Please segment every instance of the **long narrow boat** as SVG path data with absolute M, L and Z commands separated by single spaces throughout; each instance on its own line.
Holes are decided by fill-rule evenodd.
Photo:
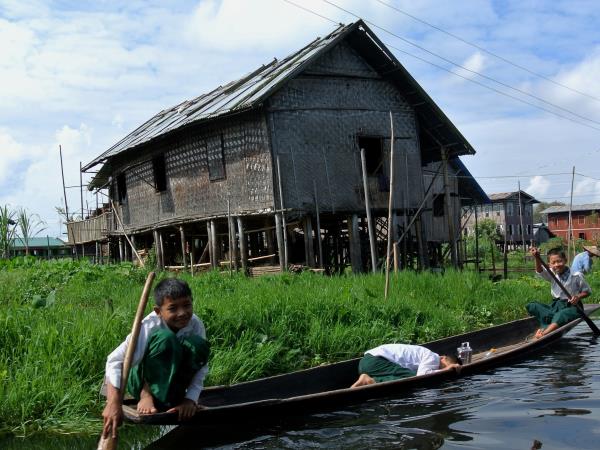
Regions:
M 349 404 L 357 404 L 370 399 L 386 397 L 400 397 L 411 388 L 436 384 L 443 381 L 484 371 L 492 367 L 503 365 L 537 351 L 557 341 L 583 320 L 577 319 L 539 339 L 532 338 L 538 324 L 533 317 L 422 344 L 438 354 L 452 354 L 462 342 L 470 342 L 473 352 L 472 363 L 464 365 L 459 373 L 452 370 L 445 370 L 423 375 L 356 388 L 348 388 L 358 377 L 357 369 L 360 358 L 353 359 L 285 374 L 232 385 L 205 388 L 199 402 L 207 408 L 201 409 L 187 424 L 208 426 L 257 419 L 278 418 L 327 410 Z M 123 407 L 126 419 L 134 423 L 153 424 L 179 424 L 176 413 L 160 413 L 142 416 L 136 412 L 135 405 L 126 403 Z M 600 305 L 585 305 L 588 314 L 600 309 Z

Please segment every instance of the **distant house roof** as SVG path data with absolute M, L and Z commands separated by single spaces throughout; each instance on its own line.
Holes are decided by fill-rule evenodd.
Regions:
M 489 195 L 490 201 L 494 202 L 511 199 L 518 199 L 519 191 L 513 191 L 515 192 L 494 193 Z M 532 196 L 521 190 L 520 193 L 522 199 L 525 198 L 528 203 L 541 203 Z
M 28 246 L 31 250 L 31 248 L 48 248 L 46 247 L 55 248 L 65 247 L 67 246 L 65 242 L 57 238 L 48 237 L 33 237 L 29 238 L 29 242 Z M 24 241 L 20 238 L 16 238 L 13 243 L 12 248 L 16 250 L 25 249 L 25 245 Z
M 340 26 L 330 34 L 323 38 L 317 38 L 305 47 L 281 60 L 276 59 L 239 79 L 218 87 L 212 91 L 162 111 L 140 126 L 82 168 L 84 172 L 99 164 L 105 164 L 89 185 L 90 190 L 101 186 L 107 182 L 110 169 L 109 162 L 112 157 L 134 149 L 157 138 L 188 126 L 220 117 L 257 108 L 269 97 L 321 55 L 344 39 L 380 74 L 397 87 L 405 99 L 414 109 L 420 120 L 420 126 L 436 143 L 436 149 L 444 145 L 451 156 L 476 153 L 474 149 L 449 119 L 416 81 L 361 19 L 353 24 Z
M 571 208 L 567 205 L 559 206 L 552 206 L 542 211 L 541 210 L 541 214 L 547 214 L 556 213 L 567 212 L 571 209 L 571 211 L 580 211 L 578 212 L 587 211 L 596 211 L 600 212 L 600 203 L 589 203 L 591 204 L 574 205 L 573 204 Z

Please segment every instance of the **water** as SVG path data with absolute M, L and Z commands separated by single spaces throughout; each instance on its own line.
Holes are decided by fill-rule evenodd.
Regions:
M 269 427 L 245 429 L 241 424 L 231 424 L 215 437 L 200 436 L 182 427 L 171 430 L 166 429 L 131 427 L 125 429 L 121 448 L 143 448 L 163 434 L 149 449 L 194 448 L 227 449 L 301 449 L 322 448 L 345 449 L 519 449 L 600 449 L 600 343 L 585 324 L 578 326 L 558 343 L 537 356 L 508 367 L 448 382 L 435 389 L 417 389 L 402 398 L 373 401 L 334 412 L 292 419 Z M 74 437 L 51 439 L 53 449 L 93 448 L 93 440 Z M 32 440 L 0 442 L 0 448 L 17 449 L 47 448 L 48 437 L 40 437 Z

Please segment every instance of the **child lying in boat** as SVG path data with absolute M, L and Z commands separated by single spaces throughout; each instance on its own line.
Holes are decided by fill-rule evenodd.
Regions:
M 142 414 L 151 414 L 159 411 L 178 412 L 180 421 L 192 417 L 199 407 L 197 403 L 208 368 L 209 345 L 206 340 L 204 323 L 193 313 L 192 294 L 188 284 L 182 280 L 167 278 L 157 284 L 154 290 L 155 310 L 143 319 L 127 385 L 127 391 L 138 401 L 137 411 Z M 131 334 L 107 357 L 106 370 L 107 402 L 103 414 L 103 437 L 111 435 L 116 438 L 117 430 L 123 419 L 120 385 L 124 358 Z
M 532 247 L 529 252 L 534 256 L 536 265 L 535 269 L 538 276 L 550 282 L 553 300 L 550 305 L 534 302 L 526 304 L 527 312 L 538 320 L 540 327 L 535 334 L 535 338 L 540 338 L 580 316 L 576 304 L 591 294 L 591 290 L 582 273 L 578 272 L 572 272 L 566 264 L 567 260 L 564 250 L 552 249 L 547 254 L 549 267 L 566 289 L 573 296 L 569 299 L 553 278 L 541 264 L 539 249 Z
M 460 370 L 462 362 L 455 355 L 439 355 L 422 346 L 402 344 L 385 344 L 367 351 L 359 363 L 358 371 L 360 376 L 351 388 L 380 382 L 400 379 L 418 375 L 422 375 L 446 369 Z

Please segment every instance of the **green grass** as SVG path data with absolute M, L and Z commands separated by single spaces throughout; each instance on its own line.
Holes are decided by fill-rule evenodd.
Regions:
M 204 320 L 212 350 L 208 385 L 239 382 L 358 356 L 368 348 L 387 342 L 419 343 L 523 317 L 525 303 L 533 299 L 549 299 L 548 284 L 527 275 L 495 283 L 473 272 L 447 272 L 443 275 L 407 272 L 393 275 L 389 300 L 383 300 L 384 278 L 382 274 L 328 278 L 310 273 L 296 275 L 288 274 L 251 279 L 238 275 L 211 273 L 195 277 L 182 275 L 192 286 L 195 312 Z M 106 356 L 129 332 L 146 273 L 129 265 L 96 266 L 83 262 L 18 260 L 0 262 L 0 382 L 0 433 L 27 435 L 38 431 L 64 433 L 99 433 L 103 400 L 98 394 L 103 375 Z M 600 289 L 600 277 L 590 277 L 592 288 Z

